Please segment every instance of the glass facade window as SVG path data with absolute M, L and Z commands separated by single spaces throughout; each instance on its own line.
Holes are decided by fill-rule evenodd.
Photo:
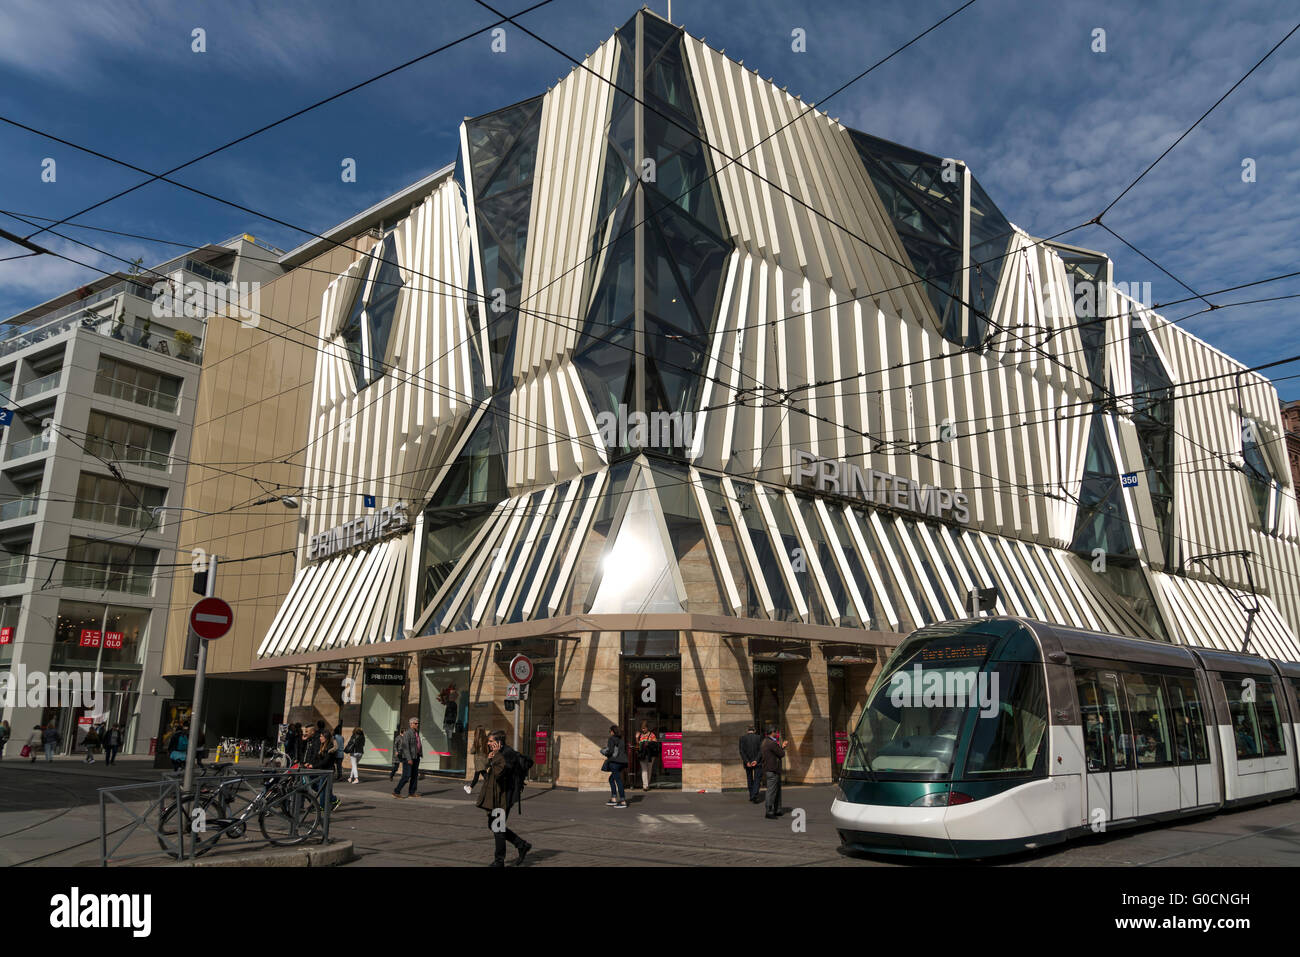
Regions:
M 96 393 L 167 412 L 176 412 L 182 382 L 180 378 L 124 362 L 108 355 L 99 356 L 94 388 Z
M 365 751 L 361 763 L 367 766 L 391 768 L 395 760 L 394 741 L 403 724 L 401 717 L 402 703 L 405 687 L 402 681 L 390 684 L 377 681 L 366 680 L 363 687 L 361 702 L 361 727 L 366 739 Z M 405 657 L 395 662 L 366 659 L 365 670 L 405 671 Z
M 826 579 L 832 601 L 840 618 L 857 621 L 859 613 L 849 593 L 830 545 L 822 527 L 814 502 L 801 496 L 795 496 L 794 500 L 799 510 L 804 526 L 808 531 L 811 546 Z M 818 587 L 810 582 L 809 588 Z
M 151 509 L 162 506 L 166 498 L 166 490 L 120 479 L 82 472 L 79 478 L 76 501 L 73 511 L 74 518 L 144 530 L 156 524 Z
M 151 593 L 154 569 L 158 556 L 157 549 L 134 546 L 130 543 L 118 541 L 99 541 L 71 536 L 68 546 L 62 581 L 65 586 L 96 589 L 143 595 Z
M 754 487 L 748 483 L 733 482 L 743 521 L 757 559 L 757 568 L 752 572 L 764 580 L 772 600 L 774 609 L 773 618 L 780 621 L 800 621 L 801 617 L 786 584 L 775 549 L 782 546 L 773 544 L 756 498 Z
M 827 505 L 826 510 L 831 522 L 831 528 L 844 554 L 848 572 L 853 578 L 859 593 L 863 599 L 870 620 L 863 625 L 873 630 L 892 630 L 893 626 L 877 598 L 876 592 L 869 577 L 863 558 L 859 553 L 842 507 L 837 505 Z
M 1170 568 L 1175 567 L 1173 514 L 1174 492 L 1174 390 L 1170 379 L 1148 333 L 1134 320 L 1129 341 L 1133 392 L 1133 418 L 1146 475 L 1145 489 L 1151 501 L 1165 565 Z
M 1262 445 L 1259 425 L 1253 420 L 1242 418 L 1242 455 L 1244 463 L 1243 470 L 1247 479 L 1260 526 L 1263 530 L 1272 533 L 1276 531 L 1278 485 Z
M 117 606 L 98 602 L 60 601 L 58 609 L 51 663 L 55 665 L 93 669 L 98 661 L 118 669 L 139 670 L 150 611 L 146 609 Z
M 1070 547 L 1074 551 L 1091 559 L 1095 550 L 1100 548 L 1106 555 L 1136 557 L 1136 550 L 1122 493 L 1121 479 L 1107 436 L 1107 414 L 1097 410 L 1092 417 L 1083 478 L 1080 491 L 1074 537 Z
M 420 713 L 420 732 L 425 754 L 421 770 L 441 771 L 462 773 L 466 770 L 467 748 L 467 729 L 470 700 L 470 652 L 465 649 L 423 653 L 420 662 L 421 686 Z
M 1105 352 L 1107 298 L 1105 294 L 1109 262 L 1104 258 L 1087 257 L 1062 250 L 1061 255 L 1070 282 L 1074 314 L 1077 322 L 1087 377 L 1091 380 L 1093 396 L 1100 399 L 1107 387 Z
M 399 294 L 405 283 L 397 262 L 396 241 L 391 232 L 368 257 L 360 272 L 353 303 L 340 334 L 359 390 L 379 378 L 386 369 L 387 347 L 395 317 Z
M 85 446 L 92 454 L 123 464 L 129 464 L 164 470 L 169 468 L 174 431 L 92 410 L 89 414 Z

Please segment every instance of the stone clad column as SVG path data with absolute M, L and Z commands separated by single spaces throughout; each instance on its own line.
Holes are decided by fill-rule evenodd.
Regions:
M 621 633 L 616 631 L 582 635 L 580 640 L 561 643 L 556 662 L 556 694 L 555 727 L 557 738 L 557 786 L 582 790 L 607 790 L 608 774 L 599 770 L 605 759 L 599 752 L 608 738 L 608 728 L 619 721 L 619 696 Z
M 682 791 L 719 791 L 723 788 L 724 725 L 727 721 L 722 693 L 721 665 L 722 639 L 717 633 L 683 632 L 680 641 L 681 660 L 683 757 Z

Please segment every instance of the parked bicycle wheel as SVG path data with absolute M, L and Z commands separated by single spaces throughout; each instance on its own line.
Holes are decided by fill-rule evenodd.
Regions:
M 218 789 L 210 792 L 200 794 L 197 802 L 192 795 L 184 796 L 178 801 L 165 802 L 160 808 L 156 836 L 161 848 L 173 857 L 180 858 L 180 830 L 186 831 L 185 840 L 192 841 L 193 851 L 196 857 L 207 851 L 220 839 L 222 832 L 219 826 L 209 827 L 208 822 L 227 818 L 227 810 L 223 793 Z M 202 815 L 196 818 L 194 808 L 201 809 Z
M 271 844 L 280 846 L 297 844 L 314 835 L 322 825 L 322 814 L 319 802 L 309 789 L 295 788 L 273 799 L 259 815 L 259 825 L 265 837 Z

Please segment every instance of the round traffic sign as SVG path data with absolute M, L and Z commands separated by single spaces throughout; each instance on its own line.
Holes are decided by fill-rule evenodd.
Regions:
M 530 682 L 534 672 L 533 664 L 528 657 L 522 654 L 518 654 L 511 661 L 509 665 L 509 673 L 513 683 L 524 684 Z
M 206 597 L 193 604 L 189 617 L 191 626 L 199 637 L 209 640 L 220 638 L 230 630 L 233 622 L 233 611 L 227 602 L 222 599 L 214 597 Z

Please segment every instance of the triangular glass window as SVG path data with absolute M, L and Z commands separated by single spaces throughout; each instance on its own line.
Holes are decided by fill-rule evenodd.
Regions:
M 677 586 L 680 574 L 674 557 L 667 548 L 668 533 L 656 497 L 647 480 L 647 471 L 643 469 L 628 499 L 621 523 L 602 560 L 602 576 L 590 614 L 636 614 L 679 613 L 684 610 L 685 597 Z
M 1110 449 L 1107 434 L 1108 417 L 1103 411 L 1093 413 L 1080 493 L 1076 524 L 1071 550 L 1092 558 L 1097 548 L 1109 556 L 1137 556 L 1122 492 L 1121 477 Z
M 1174 567 L 1173 505 L 1174 501 L 1174 392 L 1171 381 L 1147 333 L 1135 319 L 1129 336 L 1134 410 L 1132 415 L 1145 468 L 1146 486 L 1154 511 L 1156 528 L 1161 540 L 1163 556 L 1167 567 Z

